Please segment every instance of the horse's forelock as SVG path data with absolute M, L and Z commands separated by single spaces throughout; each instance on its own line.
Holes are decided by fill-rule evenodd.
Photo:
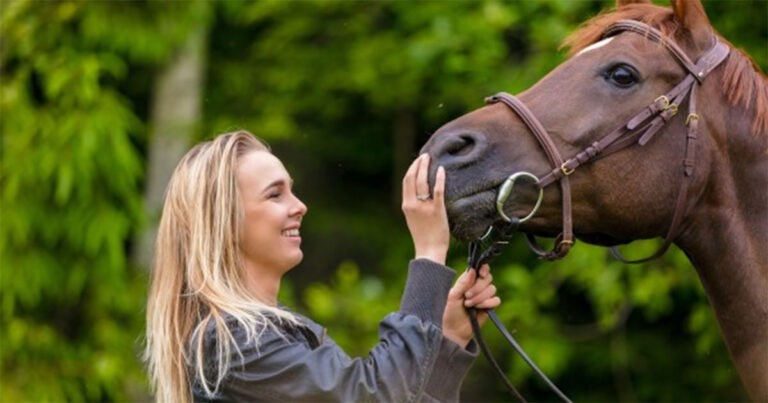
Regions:
M 631 4 L 618 9 L 602 13 L 587 21 L 575 32 L 568 37 L 563 43 L 561 47 L 568 49 L 569 56 L 573 56 L 586 47 L 600 40 L 609 26 L 621 20 L 636 20 L 658 29 L 666 36 L 674 37 L 675 33 L 679 30 L 679 25 L 675 22 L 671 9 L 648 4 Z

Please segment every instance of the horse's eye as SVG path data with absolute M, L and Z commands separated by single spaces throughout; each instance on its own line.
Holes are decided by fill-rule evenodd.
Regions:
M 617 65 L 610 68 L 606 73 L 606 79 L 612 83 L 618 86 L 623 88 L 627 88 L 637 83 L 638 81 L 637 75 L 634 70 L 630 67 L 625 65 Z

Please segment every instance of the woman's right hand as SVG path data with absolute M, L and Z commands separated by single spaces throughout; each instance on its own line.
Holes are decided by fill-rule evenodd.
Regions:
M 450 236 L 447 216 L 444 199 L 445 173 L 443 168 L 439 167 L 436 174 L 435 184 L 430 196 L 428 177 L 428 171 L 430 160 L 428 154 L 423 154 L 412 163 L 405 175 L 403 182 L 403 196 L 402 207 L 415 248 L 415 258 L 427 258 L 444 265 L 450 241 Z
M 463 347 L 467 346 L 473 335 L 473 329 L 466 308 L 477 308 L 477 319 L 481 326 L 487 321 L 488 315 L 484 310 L 497 308 L 501 302 L 500 298 L 496 295 L 496 288 L 488 265 L 484 264 L 478 273 L 473 269 L 469 269 L 462 274 L 449 292 L 443 316 L 442 327 L 444 336 Z

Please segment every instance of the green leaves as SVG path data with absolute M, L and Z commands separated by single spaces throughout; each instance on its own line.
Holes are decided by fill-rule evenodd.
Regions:
M 345 348 L 348 354 L 355 356 L 365 356 L 378 339 L 377 329 L 379 320 L 383 319 L 385 315 L 396 310 L 401 292 L 396 287 L 385 287 L 382 279 L 370 276 L 361 277 L 357 265 L 352 262 L 344 262 L 338 268 L 333 278 L 326 282 L 313 284 L 306 289 L 303 300 L 306 305 L 309 316 L 328 329 L 328 335 Z
M 3 47 L 2 99 L 0 106 L 3 157 L 0 163 L 3 217 L 0 239 L 0 266 L 2 270 L 2 373 L 4 398 L 15 400 L 97 400 L 127 398 L 131 385 L 142 385 L 143 375 L 134 350 L 141 323 L 140 308 L 144 293 L 143 276 L 128 267 L 126 242 L 142 218 L 140 184 L 143 161 L 134 141 L 144 125 L 115 84 L 126 76 L 127 57 L 92 46 L 79 34 L 80 23 L 89 10 L 85 3 L 47 3 L 15 2 L 10 13 L 3 15 L 3 35 L 20 46 Z

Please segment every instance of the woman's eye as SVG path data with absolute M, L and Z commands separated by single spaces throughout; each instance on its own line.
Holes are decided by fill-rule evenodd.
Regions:
M 612 83 L 618 86 L 623 88 L 627 88 L 637 83 L 638 81 L 637 75 L 633 69 L 625 65 L 618 65 L 609 69 L 606 73 L 606 79 Z
M 268 198 L 272 199 L 275 198 L 279 198 L 281 195 L 281 193 L 277 192 L 273 192 L 268 195 Z

